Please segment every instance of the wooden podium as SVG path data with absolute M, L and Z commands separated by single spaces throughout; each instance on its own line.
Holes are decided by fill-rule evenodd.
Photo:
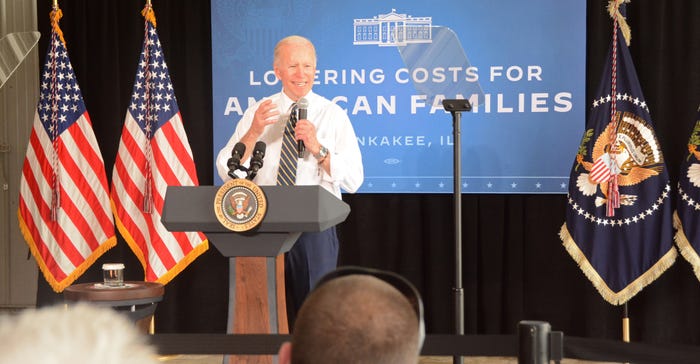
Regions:
M 161 223 L 170 231 L 202 231 L 223 256 L 229 257 L 229 295 L 227 333 L 288 333 L 284 285 L 284 272 L 283 253 L 289 251 L 302 232 L 319 232 L 343 222 L 351 211 L 348 205 L 320 186 L 261 186 L 267 201 L 267 212 L 260 225 L 252 231 L 240 233 L 229 230 L 218 221 L 214 209 L 218 186 L 168 186 L 166 193 Z

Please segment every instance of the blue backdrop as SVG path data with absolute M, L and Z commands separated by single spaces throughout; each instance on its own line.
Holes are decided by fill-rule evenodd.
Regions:
M 361 147 L 365 169 L 365 182 L 359 192 L 374 193 L 451 193 L 453 184 L 452 116 L 441 108 L 442 98 L 469 98 L 475 106 L 473 110 L 462 114 L 462 193 L 567 193 L 570 169 L 585 125 L 585 2 L 578 0 L 486 0 L 382 1 L 357 0 L 353 2 L 304 0 L 284 2 L 276 0 L 212 0 L 212 51 L 214 155 L 224 146 L 248 104 L 282 89 L 272 70 L 272 52 L 277 40 L 292 33 L 302 35 L 314 42 L 318 55 L 316 92 L 334 101 L 349 113 Z

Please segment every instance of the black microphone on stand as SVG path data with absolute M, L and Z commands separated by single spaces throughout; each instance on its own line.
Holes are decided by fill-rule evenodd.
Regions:
M 227 165 L 229 169 L 228 174 L 232 179 L 238 178 L 234 172 L 240 168 L 240 161 L 243 156 L 245 152 L 246 147 L 244 143 L 238 142 L 234 147 L 232 151 L 232 155 L 227 162 Z
M 265 155 L 266 145 L 263 141 L 258 141 L 255 145 L 252 155 L 250 163 L 250 167 L 248 171 L 247 178 L 248 180 L 252 180 L 256 175 L 258 171 L 263 165 L 263 159 Z
M 309 103 L 308 102 L 305 98 L 301 98 L 297 103 L 298 107 L 298 120 L 307 119 L 307 111 Z M 303 154 L 305 150 L 305 146 L 303 141 L 299 140 L 298 143 L 297 147 L 298 151 L 298 156 L 303 159 Z

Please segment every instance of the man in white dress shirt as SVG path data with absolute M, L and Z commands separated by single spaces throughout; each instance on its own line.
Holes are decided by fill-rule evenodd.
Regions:
M 256 142 L 261 141 L 267 143 L 263 167 L 259 170 L 253 181 L 259 185 L 276 185 L 284 130 L 293 105 L 303 98 L 308 101 L 307 118 L 298 120 L 294 129 L 295 140 L 303 142 L 305 152 L 296 159 L 295 185 L 320 185 L 341 200 L 341 189 L 350 193 L 357 191 L 364 179 L 362 159 L 356 136 L 348 115 L 337 105 L 312 91 L 316 70 L 316 55 L 314 45 L 307 39 L 297 35 L 284 38 L 275 46 L 273 63 L 275 74 L 282 84 L 282 91 L 261 100 L 247 109 L 225 147 L 218 154 L 216 164 L 219 176 L 225 181 L 230 178 L 228 163 L 234 146 L 240 142 L 246 145 L 245 153 L 241 159 L 244 165 L 248 164 Z M 290 330 L 293 326 L 296 313 L 317 280 L 326 273 L 336 268 L 339 245 L 335 227 L 320 232 L 303 233 L 292 248 L 285 256 L 285 282 Z

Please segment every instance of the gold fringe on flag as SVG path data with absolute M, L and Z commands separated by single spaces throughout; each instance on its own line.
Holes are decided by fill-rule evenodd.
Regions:
M 691 244 L 688 240 L 684 232 L 683 228 L 683 224 L 678 215 L 677 211 L 675 210 L 673 218 L 674 227 L 677 231 L 674 237 L 677 247 L 683 257 L 692 265 L 695 276 L 700 280 L 700 257 Z
M 144 8 L 141 12 L 142 16 L 144 16 L 146 20 L 151 22 L 154 27 L 156 27 L 156 23 L 155 14 L 152 7 L 150 0 L 149 0 Z
M 55 278 L 51 272 L 51 270 L 47 265 L 45 259 L 39 259 L 42 255 L 38 247 L 40 245 L 34 240 L 34 236 L 20 212 L 18 211 L 19 228 L 29 247 L 29 249 L 47 282 L 56 293 L 61 293 L 87 271 L 105 252 L 118 244 L 115 235 L 101 243 L 99 247 L 95 250 L 67 276 L 60 281 Z
M 607 8 L 608 12 L 613 19 L 617 20 L 624 37 L 628 46 L 630 45 L 631 39 L 631 31 L 629 26 L 624 16 L 620 13 L 619 8 L 622 4 L 626 3 L 630 3 L 630 0 L 610 0 Z
M 625 303 L 639 292 L 645 287 L 656 279 L 674 263 L 678 253 L 675 249 L 671 249 L 656 263 L 642 275 L 619 292 L 613 291 L 605 282 L 588 260 L 570 234 L 565 223 L 561 227 L 559 235 L 567 251 L 603 298 L 607 302 L 614 305 L 621 305 Z
M 60 8 L 56 5 L 52 11 L 50 13 L 50 19 L 52 28 L 56 33 L 64 44 L 66 44 L 62 31 L 59 25 L 59 21 L 62 17 L 62 12 Z

